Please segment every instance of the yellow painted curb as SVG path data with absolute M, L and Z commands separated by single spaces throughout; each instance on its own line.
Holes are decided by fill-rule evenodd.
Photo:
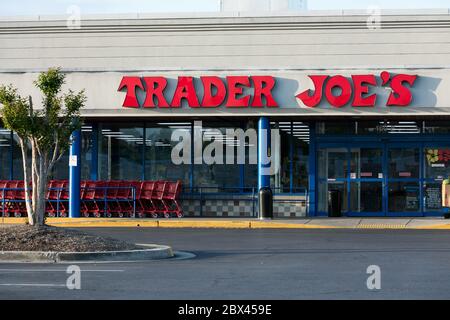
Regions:
M 77 228 L 88 228 L 125 227 L 146 227 L 157 228 L 159 223 L 157 220 L 148 220 L 126 219 L 114 219 L 92 218 L 80 218 L 75 220 L 68 218 L 47 218 L 46 223 L 50 226 L 60 227 Z M 28 220 L 25 218 L 5 218 L 0 220 L 0 224 L 26 224 Z
M 446 224 L 442 225 L 436 225 L 426 226 L 412 227 L 412 229 L 423 230 L 450 230 L 450 224 Z
M 47 224 L 51 226 L 60 227 L 70 227 L 74 228 L 76 227 L 97 228 L 118 227 L 116 228 L 125 227 L 145 227 L 158 228 L 158 220 L 149 220 L 125 219 L 121 219 L 87 218 L 80 218 L 75 220 L 68 218 L 51 218 L 47 220 Z
M 249 224 L 251 229 L 330 229 L 341 228 L 339 227 L 328 226 L 310 225 L 305 224 L 283 223 L 272 222 L 256 221 L 250 221 Z
M 28 220 L 27 218 L 13 218 L 10 217 L 6 218 L 0 218 L 0 224 L 25 224 L 29 221 Z
M 450 230 L 450 224 L 445 224 L 426 226 L 409 227 L 405 225 L 375 224 L 363 224 L 356 226 L 337 226 L 279 222 L 251 220 L 201 220 L 165 219 L 161 220 L 147 219 L 115 218 L 80 218 L 76 219 L 66 218 L 47 218 L 46 222 L 49 226 L 72 228 L 164 228 L 223 229 L 351 229 L 355 230 L 359 229 L 374 230 L 378 229 L 407 230 Z M 10 225 L 15 224 L 27 224 L 27 218 L 14 218 L 0 218 L 0 224 Z
M 103 222 L 95 222 L 73 223 L 48 223 L 48 225 L 56 227 L 73 228 L 130 228 L 135 227 L 150 228 L 158 228 L 158 221 L 124 221 L 120 222 L 116 221 L 105 221 Z
M 249 229 L 249 221 L 194 221 L 172 220 L 159 220 L 159 228 L 203 228 L 226 229 Z

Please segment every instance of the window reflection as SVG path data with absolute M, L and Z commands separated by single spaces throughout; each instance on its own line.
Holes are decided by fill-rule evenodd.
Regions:
M 161 179 L 174 180 L 182 180 L 185 186 L 189 186 L 190 176 L 190 163 L 177 165 L 173 163 L 171 156 L 172 150 L 179 142 L 175 142 L 171 141 L 172 135 L 175 130 L 180 131 L 180 133 L 185 132 L 189 135 L 191 134 L 192 124 L 191 122 L 179 123 L 147 123 L 146 128 L 145 165 L 145 178 L 148 180 L 157 180 Z M 188 147 L 190 150 L 191 146 L 189 143 Z M 182 152 L 179 157 L 183 157 Z
M 224 137 L 221 141 L 224 164 L 174 164 L 171 157 L 173 148 L 179 142 L 171 141 L 174 130 L 184 130 L 190 134 L 193 127 L 193 121 L 167 122 L 137 123 L 123 123 L 119 122 L 86 124 L 82 127 L 81 173 L 83 180 L 95 179 L 95 172 L 98 180 L 155 180 L 162 179 L 183 181 L 185 187 L 189 187 L 192 172 L 194 187 L 209 187 L 203 191 L 222 192 L 250 192 L 257 187 L 258 171 L 256 160 L 257 141 L 251 141 L 247 136 L 245 142 L 245 163 L 238 163 L 238 142 L 226 137 L 227 129 L 234 131 L 240 128 L 245 132 L 249 129 L 256 129 L 257 119 L 250 119 L 246 122 L 238 121 L 203 122 L 203 141 L 201 141 L 203 151 L 212 142 L 210 138 L 212 130 L 218 130 Z M 302 122 L 272 122 L 272 127 L 280 130 L 281 142 L 279 146 L 274 146 L 271 151 L 273 158 L 278 164 L 280 169 L 272 178 L 272 186 L 277 193 L 304 192 L 308 187 L 308 162 L 310 137 L 309 132 L 309 125 Z M 0 155 L 1 161 L 0 174 L 2 179 L 14 179 L 23 179 L 22 155 L 17 135 L 11 135 L 10 131 L 3 129 L 0 133 Z M 50 175 L 50 179 L 69 179 L 69 151 L 67 151 L 56 165 Z M 226 164 L 227 155 L 234 157 L 232 164 Z M 226 155 L 230 146 L 234 146 L 234 153 Z M 97 143 L 98 154 L 94 156 L 95 144 Z M 98 162 L 93 162 L 94 157 L 98 157 Z M 31 161 L 31 149 L 28 149 Z M 92 168 L 93 164 L 97 164 L 97 168 Z
M 419 178 L 419 149 L 413 148 L 408 149 L 390 149 L 388 155 L 389 153 L 389 178 Z
M 142 179 L 143 170 L 142 163 L 143 133 L 143 124 L 132 124 L 126 123 L 114 124 L 99 124 L 99 131 L 100 136 L 99 141 L 99 176 L 101 180 L 138 180 Z
M 425 133 L 430 134 L 449 134 L 450 132 L 450 126 L 448 122 L 449 121 L 425 121 Z
M 344 122 L 320 122 L 316 123 L 316 133 L 319 135 L 351 135 L 355 134 L 356 130 L 356 125 L 355 121 L 350 121 Z
M 299 122 L 294 122 L 293 125 L 293 186 L 294 189 L 293 192 L 302 192 L 308 190 L 309 176 L 308 174 L 309 170 L 309 155 L 310 133 L 309 125 L 305 123 Z
M 418 212 L 420 208 L 420 202 L 419 200 L 420 196 L 419 183 L 411 182 L 399 182 L 395 183 L 389 183 L 389 212 Z
M 351 179 L 367 178 L 365 179 L 374 178 L 382 178 L 382 149 L 360 148 L 351 149 L 351 169 Z
M 10 131 L 6 129 L 0 129 L 0 178 L 4 180 L 6 180 L 10 179 L 11 169 L 10 165 L 11 149 L 11 131 Z
M 214 122 L 202 122 L 202 128 L 203 132 L 202 137 L 203 152 L 205 148 L 215 142 L 217 142 L 222 146 L 223 154 L 222 162 L 225 164 L 217 164 L 217 163 L 208 165 L 201 159 L 196 159 L 196 162 L 202 161 L 202 164 L 194 164 L 194 182 L 196 187 L 204 187 L 203 192 L 228 192 L 233 193 L 240 192 L 241 180 L 240 182 L 241 170 L 241 166 L 238 162 L 236 148 L 234 148 L 234 155 L 227 154 L 227 147 L 235 147 L 237 142 L 226 137 L 226 130 L 240 128 L 246 131 L 247 127 L 238 122 L 222 122 L 218 123 Z M 231 157 L 233 164 L 226 164 L 225 160 L 227 157 Z M 219 132 L 223 136 L 215 141 L 215 137 Z M 250 142 L 246 139 L 246 144 L 247 148 Z M 198 131 L 200 128 L 196 128 Z
M 350 200 L 351 204 L 351 211 L 361 213 L 374 213 L 382 211 L 382 183 L 378 182 L 351 182 L 351 196 Z
M 272 156 L 275 163 L 275 167 L 278 167 L 279 169 L 276 174 L 271 177 L 271 183 L 274 193 L 286 193 L 290 192 L 290 168 L 291 164 L 290 153 L 290 148 L 292 141 L 292 126 L 291 122 L 281 122 L 277 123 L 271 123 L 272 129 L 278 129 L 280 134 L 280 144 L 278 145 L 272 146 Z

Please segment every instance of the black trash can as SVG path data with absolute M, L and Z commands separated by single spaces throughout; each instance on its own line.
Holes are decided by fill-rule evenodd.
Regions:
M 342 211 L 341 192 L 338 190 L 330 190 L 328 193 L 328 216 L 331 217 L 342 217 Z
M 271 189 L 269 188 L 261 188 L 259 192 L 259 215 L 260 219 L 273 219 L 273 194 Z

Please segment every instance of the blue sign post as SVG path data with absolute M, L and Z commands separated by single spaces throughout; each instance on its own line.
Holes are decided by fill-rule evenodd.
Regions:
M 81 130 L 73 131 L 72 137 L 72 141 L 70 149 L 70 155 L 69 164 L 70 168 L 69 187 L 69 214 L 70 218 L 80 218 L 80 197 L 81 175 Z

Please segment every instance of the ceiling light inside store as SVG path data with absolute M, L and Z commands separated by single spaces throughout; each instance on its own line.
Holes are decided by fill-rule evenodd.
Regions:
M 159 126 L 191 126 L 191 123 L 158 123 Z

